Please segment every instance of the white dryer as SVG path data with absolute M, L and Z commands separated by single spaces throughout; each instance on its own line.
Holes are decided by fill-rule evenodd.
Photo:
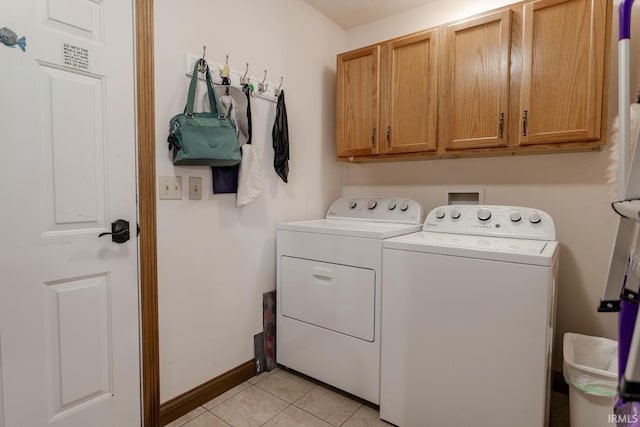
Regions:
M 419 231 L 422 227 L 423 214 L 421 206 L 417 202 L 406 199 L 378 198 L 344 198 L 333 202 L 324 219 L 279 224 L 277 228 L 277 282 L 276 361 L 281 364 L 374 403 L 379 403 L 380 365 L 380 334 L 382 271 L 382 243 L 384 239 Z
M 549 215 L 537 209 L 501 206 L 453 205 L 436 208 L 428 214 L 421 232 L 386 240 L 383 244 L 383 293 L 380 415 L 382 419 L 402 427 L 438 426 L 547 427 L 548 417 L 551 354 L 555 319 L 555 296 L 558 250 L 553 221 Z

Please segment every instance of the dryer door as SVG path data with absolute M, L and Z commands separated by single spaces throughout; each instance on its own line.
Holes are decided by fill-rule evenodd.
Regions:
M 370 342 L 374 342 L 375 302 L 375 273 L 372 269 L 361 268 L 292 257 L 285 256 L 281 257 L 281 311 L 284 316 Z

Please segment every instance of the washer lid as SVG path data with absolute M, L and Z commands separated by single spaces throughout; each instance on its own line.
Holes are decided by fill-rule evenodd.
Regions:
M 320 219 L 322 220 L 315 220 L 285 223 L 279 224 L 276 229 L 302 232 L 324 234 L 377 239 L 385 239 L 418 231 L 422 229 L 422 224 L 406 224 L 386 222 L 352 221 L 344 220 Z
M 383 249 L 390 249 L 474 258 L 546 266 L 552 265 L 558 249 L 558 242 L 552 241 L 530 240 L 498 237 L 451 234 L 435 232 L 419 232 L 383 241 Z

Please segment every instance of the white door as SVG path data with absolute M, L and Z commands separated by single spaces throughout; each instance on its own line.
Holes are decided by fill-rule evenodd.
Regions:
M 26 50 L 0 45 L 0 427 L 70 426 L 75 427 L 124 427 L 140 425 L 139 306 L 137 265 L 136 208 L 133 12 L 132 0 L 1 0 L 0 5 L 0 28 L 7 27 L 26 40 Z M 132 238 L 124 244 L 113 243 L 110 236 L 99 238 L 97 234 L 111 231 L 111 222 L 120 218 L 131 222 Z

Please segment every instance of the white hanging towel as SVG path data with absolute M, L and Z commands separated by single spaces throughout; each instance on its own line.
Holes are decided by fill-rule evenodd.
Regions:
M 236 206 L 240 207 L 252 202 L 258 198 L 262 191 L 263 186 L 262 150 L 259 145 L 250 144 L 246 144 L 241 147 L 242 153 L 242 159 L 239 170 Z

